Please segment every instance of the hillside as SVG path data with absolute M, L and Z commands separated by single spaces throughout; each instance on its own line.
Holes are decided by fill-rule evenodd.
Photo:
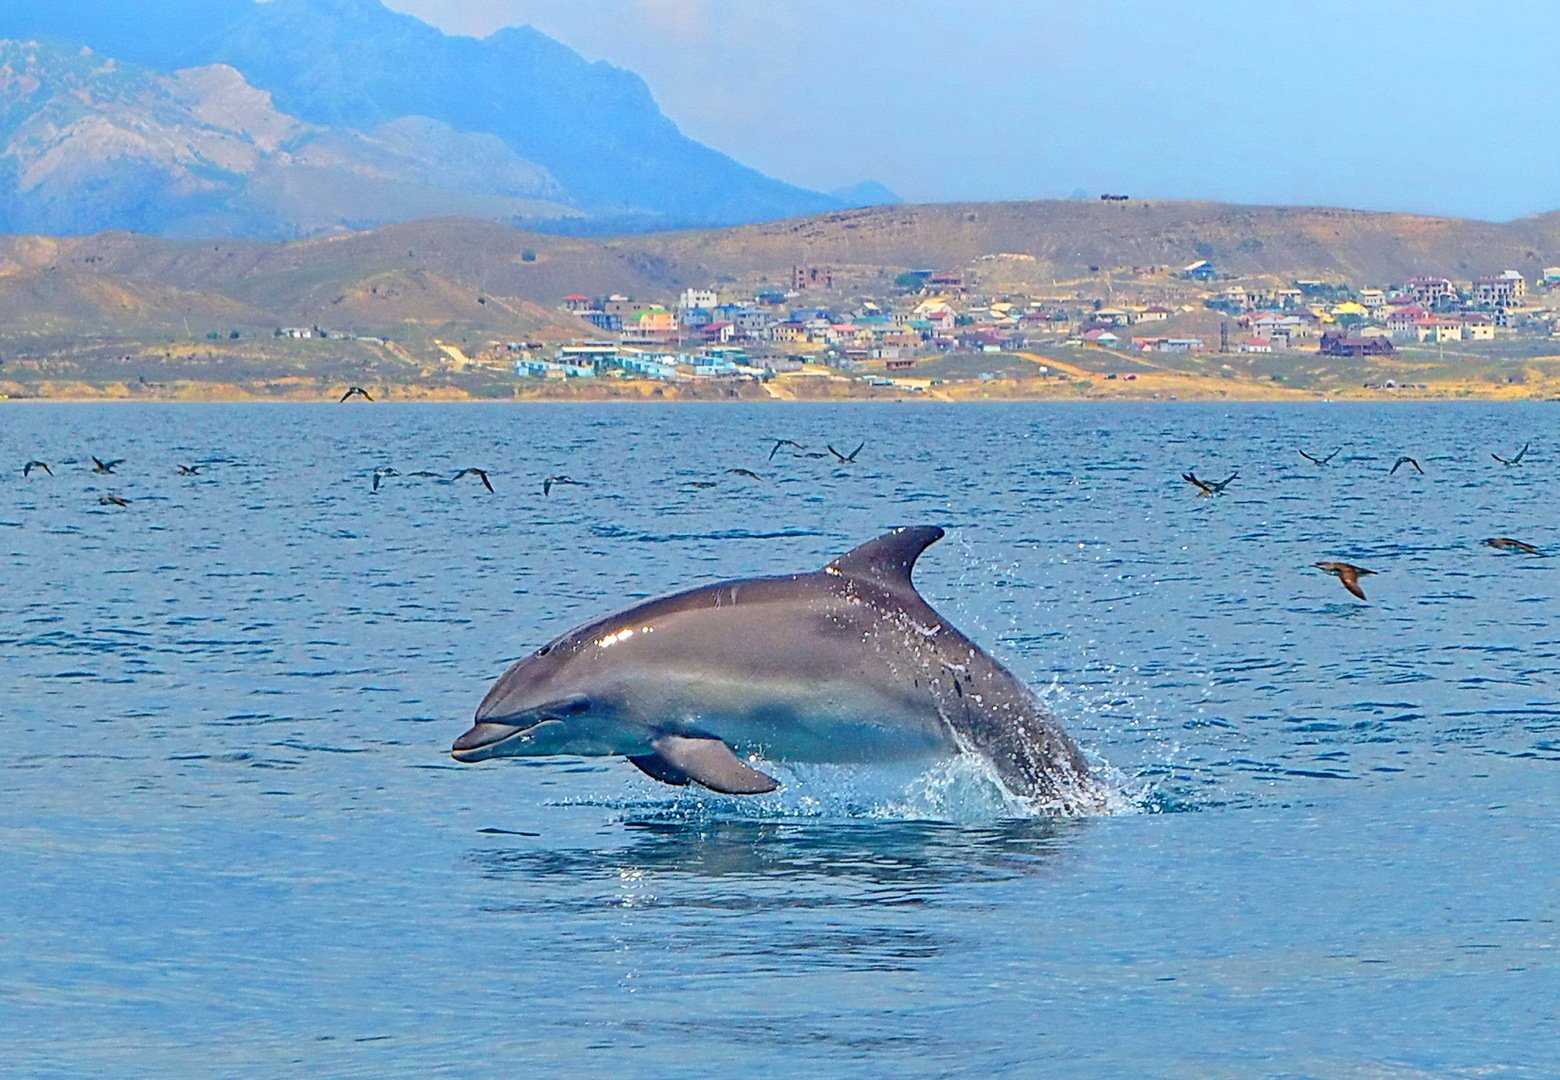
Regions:
M 318 324 L 384 337 L 446 325 L 509 334 L 564 336 L 581 328 L 556 310 L 568 292 L 619 293 L 666 300 L 688 285 L 784 282 L 796 262 L 831 265 L 844 289 L 881 289 L 906 267 L 968 268 L 995 287 L 1045 287 L 1057 280 L 1096 280 L 1146 265 L 1176 265 L 1211 257 L 1225 273 L 1282 278 L 1324 276 L 1377 284 L 1425 272 L 1464 277 L 1511 267 L 1533 276 L 1541 266 L 1560 263 L 1560 214 L 1502 224 L 1324 209 L 1236 207 L 1202 203 L 1113 204 L 1043 202 L 873 208 L 749 227 L 593 239 L 539 235 L 474 220 L 429 220 L 280 244 L 239 241 L 174 241 L 116 232 L 76 238 L 0 238 L 0 318 L 11 341 L 27 335 L 136 334 L 202 321 L 259 328 Z M 1002 253 L 1025 258 L 989 260 Z
M 370 0 L 82 0 L 14 0 L 0 9 L 0 39 L 44 39 L 90 47 L 103 57 L 163 74 L 222 64 L 269 96 L 277 113 L 313 127 L 383 139 L 386 126 L 414 119 L 433 137 L 409 140 L 457 171 L 495 159 L 493 144 L 469 157 L 455 132 L 485 137 L 504 149 L 503 170 L 531 169 L 532 186 L 517 196 L 567 204 L 598 218 L 642 225 L 726 224 L 821 211 L 841 204 L 832 198 L 772 180 L 685 136 L 662 113 L 640 78 L 605 63 L 592 63 L 533 28 L 508 29 L 482 40 L 452 36 Z M 97 182 L 122 213 L 69 231 L 108 226 L 165 232 L 153 187 L 140 171 L 119 178 L 111 157 L 96 164 Z M 261 217 L 217 214 L 207 221 L 209 233 L 283 236 L 288 230 Z M 535 221 L 557 216 L 553 207 L 467 206 L 445 203 L 445 211 Z M 341 201 L 338 187 L 293 191 L 277 183 L 286 206 L 307 206 L 320 199 L 326 223 Z M 384 215 L 386 220 L 424 215 L 432 208 L 407 193 L 407 211 Z M 10 110 L 18 83 L 0 89 L 0 110 Z M 473 197 L 496 194 L 462 186 L 466 174 L 446 185 Z M 407 179 L 414 185 L 425 181 L 427 169 L 411 168 Z

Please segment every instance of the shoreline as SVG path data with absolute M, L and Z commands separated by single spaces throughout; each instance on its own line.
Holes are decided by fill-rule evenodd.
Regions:
M 404 407 L 430 405 L 481 406 L 608 406 L 649 407 L 679 405 L 718 407 L 740 406 L 849 405 L 873 404 L 974 406 L 1028 404 L 1066 404 L 1084 406 L 1140 405 L 1164 406 L 1225 404 L 1236 405 L 1458 404 L 1463 403 L 1515 404 L 1560 402 L 1558 396 L 1462 393 L 1450 394 L 1353 393 L 1336 395 L 1296 393 L 1269 396 L 1232 394 L 1219 396 L 1025 395 L 944 396 L 924 393 L 880 396 L 760 397 L 733 398 L 624 396 L 620 397 L 537 396 L 505 398 L 462 395 L 377 398 L 370 406 Z M 342 406 L 335 397 L 222 396 L 205 398 L 172 395 L 127 397 L 107 394 L 18 397 L 0 396 L 0 407 L 61 405 L 266 406 Z

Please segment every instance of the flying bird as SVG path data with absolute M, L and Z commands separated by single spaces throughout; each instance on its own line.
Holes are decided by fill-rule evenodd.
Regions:
M 469 475 L 474 475 L 478 477 L 489 492 L 494 494 L 494 489 L 490 481 L 488 474 L 485 470 L 478 468 L 466 468 L 459 472 L 452 478 L 452 482 L 457 481 Z
M 828 451 L 842 464 L 851 464 L 855 463 L 857 457 L 865 445 L 864 440 L 858 446 L 850 455 L 843 455 L 831 445 L 827 446 Z
M 100 505 L 106 506 L 111 505 L 119 507 L 129 507 L 129 501 L 118 495 L 113 493 L 100 496 L 98 501 Z
M 1498 454 L 1492 453 L 1491 456 L 1500 463 L 1507 466 L 1515 466 L 1521 463 L 1531 444 L 1526 442 L 1519 452 L 1509 459 L 1505 458 Z
M 685 486 L 692 489 L 707 489 L 717 486 L 715 481 L 710 481 L 692 480 L 685 482 Z
M 784 447 L 789 447 L 800 453 L 805 452 L 805 447 L 799 443 L 789 439 L 776 439 L 770 452 L 768 460 L 772 461 L 778 450 Z
M 1320 458 L 1313 455 L 1302 449 L 1298 451 L 1302 457 L 1319 467 L 1328 465 L 1340 452 L 1342 448 L 1340 447 L 1325 457 Z
M 1239 476 L 1238 471 L 1222 481 L 1205 481 L 1198 478 L 1191 472 L 1182 473 L 1182 479 L 1199 489 L 1199 497 L 1207 497 L 1223 493 L 1230 483 Z
M 116 468 L 120 465 L 124 463 L 124 459 L 116 459 L 111 461 L 105 462 L 95 456 L 91 456 L 94 466 L 93 473 L 106 475 L 113 474 Z
M 178 464 L 178 475 L 189 477 L 198 476 L 202 467 L 198 465 L 192 466 L 190 465 Z
M 1389 475 L 1394 475 L 1400 467 L 1406 464 L 1412 465 L 1422 476 L 1424 471 L 1417 461 L 1413 458 L 1409 456 L 1400 456 L 1390 470 Z
M 372 477 L 372 493 L 377 493 L 384 478 L 400 475 L 398 471 L 392 467 L 379 467 L 374 469 Z
M 44 462 L 35 459 L 27 462 L 24 467 L 24 479 L 31 475 L 29 474 L 36 469 L 41 469 L 52 477 L 53 476 L 52 469 Z
M 340 399 L 339 403 L 344 403 L 355 396 L 359 396 L 370 402 L 374 402 L 374 398 L 363 388 L 358 386 L 350 386 Z
M 1359 577 L 1374 575 L 1374 571 L 1343 562 L 1323 561 L 1312 564 L 1317 568 L 1338 578 L 1346 590 L 1361 600 L 1367 600 L 1366 596 L 1359 583 Z
M 585 483 L 575 480 L 566 475 L 547 476 L 543 482 L 543 491 L 544 497 L 549 496 L 551 489 L 555 486 L 589 486 Z
M 1535 555 L 1540 554 L 1539 550 L 1532 544 L 1506 537 L 1497 537 L 1484 539 L 1482 543 L 1495 549 L 1508 552 Z
M 755 481 L 763 482 L 764 478 L 755 472 L 744 468 L 733 468 L 726 470 L 727 474 L 736 475 L 751 479 Z

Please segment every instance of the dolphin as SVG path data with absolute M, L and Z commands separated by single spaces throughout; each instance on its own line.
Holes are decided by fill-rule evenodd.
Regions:
M 452 757 L 466 763 L 511 756 L 624 756 L 649 777 L 670 785 L 698 784 L 719 793 L 749 795 L 774 791 L 780 783 L 751 764 L 749 757 L 796 762 L 858 762 L 946 758 L 965 751 L 982 757 L 1012 794 L 1040 803 L 1071 803 L 1087 792 L 1088 768 L 1077 746 L 1018 679 L 934 610 L 911 584 L 912 569 L 923 551 L 945 535 L 940 527 L 898 528 L 839 557 L 817 572 L 729 581 L 655 599 L 572 630 L 516 663 L 494 685 L 476 710 L 475 724 L 452 744 Z

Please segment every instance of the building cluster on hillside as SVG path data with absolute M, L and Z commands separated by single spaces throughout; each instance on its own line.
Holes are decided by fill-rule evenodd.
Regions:
M 1527 280 L 1513 269 L 1463 283 L 1424 275 L 1376 288 L 1305 279 L 1282 285 L 1235 282 L 1206 258 L 1186 266 L 1133 268 L 1129 280 L 1097 297 L 1078 291 L 1023 292 L 980 289 L 973 273 L 957 270 L 916 270 L 900 274 L 883 294 L 841 299 L 830 267 L 797 265 L 785 285 L 736 292 L 694 287 L 666 300 L 572 294 L 562 306 L 589 325 L 592 338 L 560 347 L 547 357 L 534 349 L 519 349 L 514 370 L 530 378 L 577 378 L 610 375 L 659 379 L 765 379 L 806 366 L 864 375 L 910 372 L 921 359 L 948 353 L 1015 353 L 1043 345 L 1155 353 L 1308 351 L 1343 357 L 1387 355 L 1403 344 L 1491 341 L 1498 333 L 1551 332 L 1552 310 L 1533 305 Z M 1534 284 L 1534 291 L 1560 289 L 1560 267 L 1551 267 Z

